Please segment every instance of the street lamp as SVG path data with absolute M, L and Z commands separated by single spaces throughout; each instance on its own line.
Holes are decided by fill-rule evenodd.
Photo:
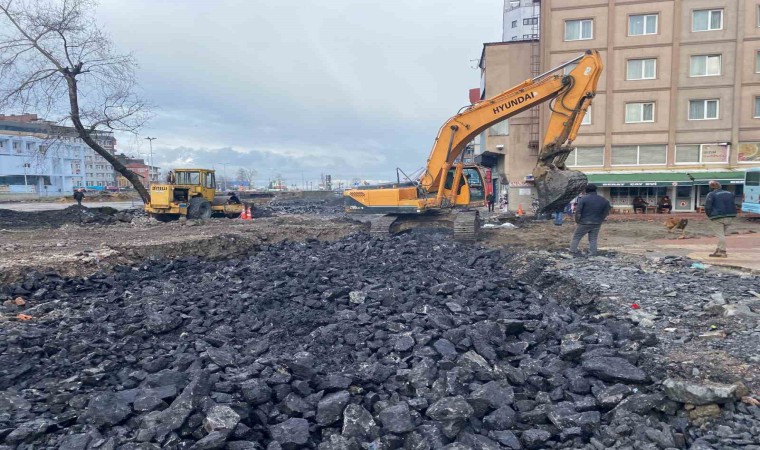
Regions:
M 146 137 L 145 139 L 149 140 L 150 146 L 150 159 L 149 176 L 149 180 L 152 185 L 153 179 L 153 174 L 152 174 L 154 166 L 153 165 L 153 161 L 152 144 L 153 140 L 158 139 L 155 137 Z
M 226 182 L 227 181 L 226 174 L 226 166 L 228 165 L 232 165 L 229 163 L 218 163 L 223 166 L 223 190 L 225 193 L 227 189 Z

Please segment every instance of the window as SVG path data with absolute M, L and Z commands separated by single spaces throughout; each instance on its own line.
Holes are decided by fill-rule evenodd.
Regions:
M 489 136 L 504 136 L 509 135 L 509 123 L 507 118 L 493 125 L 489 129 Z
M 593 21 L 590 19 L 583 19 L 581 20 L 571 20 L 565 21 L 565 41 L 582 40 L 588 40 L 593 38 Z
M 534 18 L 529 18 L 523 19 L 523 25 L 534 25 L 538 24 L 538 18 L 536 17 L 532 17 Z
M 685 145 L 676 145 L 675 164 L 699 164 L 728 163 L 729 147 L 727 144 L 689 144 Z
M 721 30 L 723 27 L 723 9 L 715 9 L 713 10 L 697 10 L 693 11 L 692 24 L 692 32 L 708 31 Z
M 578 147 L 568 156 L 567 165 L 576 167 L 581 166 L 585 167 L 598 166 L 603 166 L 604 156 L 604 147 Z
M 649 14 L 645 15 L 633 15 L 629 16 L 629 22 L 628 35 L 630 36 L 649 35 L 656 34 L 658 30 L 658 14 Z
M 690 100 L 689 103 L 688 120 L 709 120 L 718 119 L 719 111 L 719 100 L 715 99 L 710 99 L 708 100 Z
M 631 123 L 654 122 L 654 102 L 642 102 L 640 103 L 627 103 L 625 111 L 625 123 Z
M 755 73 L 760 73 L 760 51 L 757 51 L 756 54 L 756 60 Z
M 21 142 L 15 141 L 13 143 L 13 149 L 15 154 L 21 154 L 22 152 L 22 147 Z
M 612 146 L 612 165 L 666 165 L 667 145 L 643 145 L 639 146 L 634 145 L 630 146 Z
M 760 118 L 760 97 L 756 96 L 755 98 L 754 96 L 754 118 Z
M 690 77 L 711 76 L 717 76 L 721 74 L 721 55 L 695 55 L 690 57 Z
M 592 111 L 590 106 L 589 106 L 582 120 L 581 125 L 592 125 L 591 114 Z
M 511 22 L 511 28 L 516 28 L 518 23 L 517 20 L 515 20 Z
M 656 79 L 656 59 L 651 58 L 649 59 L 632 59 L 627 61 L 627 80 L 635 80 Z

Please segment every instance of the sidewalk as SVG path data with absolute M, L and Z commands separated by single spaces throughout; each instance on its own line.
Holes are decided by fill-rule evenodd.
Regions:
M 701 261 L 707 264 L 724 266 L 739 267 L 756 271 L 760 271 L 760 233 L 748 233 L 737 235 L 730 235 L 726 237 L 728 258 L 712 258 L 707 256 L 715 250 L 717 238 L 713 237 L 699 237 L 683 240 L 661 239 L 650 241 L 651 246 L 667 253 L 684 256 Z

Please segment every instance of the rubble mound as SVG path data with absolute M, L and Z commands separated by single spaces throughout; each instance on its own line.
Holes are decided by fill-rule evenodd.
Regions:
M 26 320 L 0 326 L 0 438 L 9 448 L 122 449 L 192 448 L 361 450 L 410 449 L 677 448 L 719 440 L 728 448 L 749 447 L 760 433 L 760 411 L 721 397 L 733 414 L 719 435 L 690 426 L 686 410 L 656 387 L 657 375 L 640 369 L 640 358 L 657 339 L 620 321 L 585 317 L 513 277 L 509 267 L 513 256 L 503 250 L 486 250 L 451 242 L 434 233 L 412 234 L 378 240 L 359 233 L 335 242 L 280 243 L 263 247 L 250 256 L 218 262 L 193 258 L 145 263 L 77 280 L 33 272 L 25 281 L 4 287 L 1 300 L 24 299 Z M 692 397 L 696 389 L 670 382 L 670 391 Z M 699 408 L 721 409 L 713 403 Z
M 119 211 L 110 207 L 88 207 L 76 205 L 72 205 L 62 210 L 52 210 L 29 212 L 23 212 L 4 209 L 0 209 L 0 229 L 58 228 L 64 225 L 76 224 L 89 225 L 97 224 L 106 225 L 121 222 L 131 222 L 134 217 L 143 213 L 136 210 Z
M 269 202 L 267 206 L 262 208 L 256 208 L 256 211 L 268 211 L 272 213 L 287 214 L 312 214 L 331 215 L 342 214 L 344 211 L 343 201 L 342 197 L 337 197 L 333 199 L 323 200 L 293 199 L 275 199 Z

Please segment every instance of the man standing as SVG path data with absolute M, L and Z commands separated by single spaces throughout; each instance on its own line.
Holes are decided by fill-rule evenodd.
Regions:
M 486 197 L 487 204 L 489 213 L 490 212 L 494 212 L 494 206 L 495 200 L 494 195 L 493 193 L 489 193 Z
M 718 244 L 715 252 L 709 255 L 711 257 L 727 258 L 725 235 L 729 226 L 737 214 L 734 196 L 732 193 L 722 189 L 721 184 L 715 180 L 710 180 L 709 185 L 711 192 L 706 196 L 705 206 L 705 212 L 709 219 L 710 226 L 718 239 Z
M 78 189 L 74 191 L 73 197 L 77 202 L 78 206 L 82 206 L 82 201 L 85 197 L 84 193 L 82 189 Z
M 597 242 L 600 229 L 603 222 L 610 213 L 611 207 L 609 201 L 597 194 L 597 187 L 593 184 L 588 184 L 585 189 L 586 195 L 580 198 L 576 208 L 575 215 L 576 229 L 572 239 L 570 251 L 574 254 L 578 255 L 578 246 L 584 235 L 588 234 L 589 246 L 589 254 L 594 257 L 597 253 Z

